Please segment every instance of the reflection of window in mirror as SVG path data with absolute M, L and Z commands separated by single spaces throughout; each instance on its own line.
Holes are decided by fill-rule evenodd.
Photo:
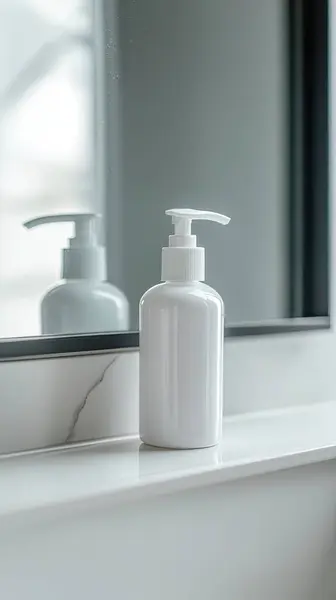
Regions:
M 41 298 L 47 288 L 59 278 L 60 252 L 71 232 L 70 224 L 51 225 L 28 234 L 21 225 L 25 220 L 43 214 L 87 210 L 90 202 L 91 154 L 91 94 L 92 46 L 90 42 L 91 28 L 88 0 L 2 0 L 0 10 L 0 254 L 1 307 L 0 314 L 0 337 L 34 335 L 40 334 L 39 309 Z

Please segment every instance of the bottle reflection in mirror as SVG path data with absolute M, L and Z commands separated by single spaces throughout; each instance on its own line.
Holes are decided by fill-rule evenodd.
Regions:
M 69 247 L 62 250 L 62 280 L 53 285 L 46 293 L 41 302 L 41 333 L 46 335 L 63 334 L 74 334 L 92 332 L 125 331 L 129 328 L 128 320 L 129 310 L 127 298 L 116 286 L 106 282 L 106 254 L 105 247 L 99 245 L 97 239 L 96 224 L 98 216 L 92 213 L 49 215 L 26 221 L 23 225 L 29 229 L 42 225 L 58 222 L 73 222 L 75 226 L 75 236 L 69 239 Z

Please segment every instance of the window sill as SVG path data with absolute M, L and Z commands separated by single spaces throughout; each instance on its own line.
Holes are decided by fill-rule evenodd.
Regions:
M 211 485 L 336 458 L 336 403 L 326 403 L 291 409 L 258 413 L 225 419 L 222 444 L 215 448 L 192 451 L 173 451 L 153 449 L 141 445 L 137 438 L 132 437 L 81 444 L 63 449 L 35 452 L 0 459 L 0 486 L 2 491 L 0 501 L 0 517 L 22 514 L 53 510 L 96 505 L 109 506 L 115 502 L 123 502 L 166 493 L 172 493 L 192 488 Z

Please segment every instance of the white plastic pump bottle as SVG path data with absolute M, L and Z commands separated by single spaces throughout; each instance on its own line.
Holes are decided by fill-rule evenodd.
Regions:
M 48 290 L 41 301 L 41 324 L 42 334 L 50 335 L 57 334 L 71 334 L 92 332 L 125 331 L 129 328 L 128 320 L 129 308 L 127 299 L 123 292 L 111 284 L 106 282 L 106 263 L 105 248 L 97 243 L 96 223 L 99 216 L 91 213 L 48 215 L 27 221 L 23 224 L 27 229 L 46 224 L 60 222 L 73 222 L 75 226 L 75 236 L 69 240 L 69 247 L 64 249 L 62 253 L 62 279 Z
M 158 447 L 188 449 L 209 447 L 217 444 L 221 438 L 223 403 L 223 362 L 224 306 L 222 299 L 216 291 L 203 283 L 205 276 L 205 249 L 197 246 L 195 235 L 191 235 L 191 222 L 196 219 L 209 220 L 226 225 L 231 219 L 218 213 L 188 209 L 172 209 L 165 212 L 173 218 L 175 233 L 169 237 L 169 247 L 162 249 L 162 283 L 148 290 L 140 301 L 140 437 L 144 443 Z

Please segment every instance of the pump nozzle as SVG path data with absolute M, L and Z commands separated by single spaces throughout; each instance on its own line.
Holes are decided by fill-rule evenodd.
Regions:
M 224 215 L 210 211 L 180 208 L 182 209 L 170 209 L 165 212 L 166 215 L 171 216 L 174 228 L 174 234 L 169 236 L 169 248 L 163 248 L 162 255 L 162 280 L 181 281 L 204 281 L 205 269 L 204 248 L 197 246 L 197 240 L 196 236 L 191 234 L 191 224 L 193 220 L 210 220 L 225 225 L 229 223 L 231 219 Z
M 93 213 L 70 213 L 66 214 L 47 215 L 29 220 L 23 223 L 24 227 L 30 229 L 44 224 L 60 222 L 73 222 L 75 226 L 75 234 L 73 239 L 74 247 L 95 245 L 97 243 L 97 239 L 95 225 L 96 221 L 99 216 Z
M 175 234 L 180 235 L 191 235 L 191 222 L 194 220 L 208 220 L 219 223 L 225 225 L 229 223 L 231 219 L 224 215 L 215 212 L 191 209 L 170 209 L 165 212 L 166 215 L 173 217 L 173 222 L 175 229 Z
M 46 215 L 23 222 L 24 227 L 30 229 L 44 224 L 64 222 L 73 222 L 75 226 L 75 233 L 74 237 L 69 239 L 69 247 L 63 250 L 63 278 L 68 279 L 94 279 L 105 280 L 105 255 L 104 248 L 98 245 L 97 240 L 96 224 L 97 220 L 100 216 L 93 213 L 70 213 L 64 214 Z

